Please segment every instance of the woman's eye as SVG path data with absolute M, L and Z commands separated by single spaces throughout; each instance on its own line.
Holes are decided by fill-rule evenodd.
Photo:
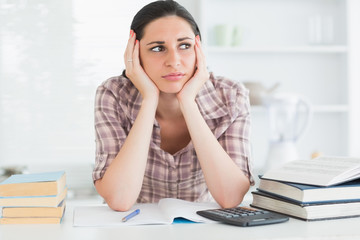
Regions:
M 158 46 L 151 48 L 151 51 L 156 52 L 160 52 L 164 50 L 165 49 L 161 46 Z
M 191 44 L 185 43 L 186 44 L 181 44 L 180 46 L 180 50 L 181 49 L 185 50 L 183 49 L 189 49 L 191 46 Z

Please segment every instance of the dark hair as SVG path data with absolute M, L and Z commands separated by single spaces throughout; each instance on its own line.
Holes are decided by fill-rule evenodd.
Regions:
M 163 1 L 157 1 L 150 3 L 142 8 L 134 17 L 131 25 L 131 29 L 136 33 L 136 38 L 140 41 L 144 34 L 144 29 L 146 25 L 153 21 L 162 17 L 171 16 L 177 16 L 182 18 L 187 21 L 190 25 L 195 35 L 199 35 L 200 39 L 201 39 L 200 31 L 197 24 L 191 14 L 182 6 L 178 3 L 172 0 L 167 0 Z

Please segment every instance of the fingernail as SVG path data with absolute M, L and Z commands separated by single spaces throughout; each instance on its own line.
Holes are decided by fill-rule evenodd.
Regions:
M 131 28 L 130 33 L 130 37 L 133 37 L 134 33 L 134 32 Z

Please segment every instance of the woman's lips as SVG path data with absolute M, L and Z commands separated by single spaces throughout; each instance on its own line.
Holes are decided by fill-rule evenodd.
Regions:
M 161 77 L 163 78 L 170 81 L 176 81 L 181 79 L 185 76 L 184 75 L 183 73 L 172 73 L 168 74 Z

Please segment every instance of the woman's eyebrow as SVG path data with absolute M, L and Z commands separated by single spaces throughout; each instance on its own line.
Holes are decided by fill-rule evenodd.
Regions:
M 149 43 L 146 45 L 159 44 L 165 44 L 165 41 L 154 41 Z
M 193 38 L 188 37 L 185 37 L 177 39 L 178 43 L 179 42 L 186 40 L 193 40 Z
M 165 41 L 153 41 L 149 43 L 146 45 L 159 44 L 165 44 Z M 188 37 L 185 37 L 177 39 L 178 43 L 179 42 L 186 40 L 193 40 L 193 38 Z

